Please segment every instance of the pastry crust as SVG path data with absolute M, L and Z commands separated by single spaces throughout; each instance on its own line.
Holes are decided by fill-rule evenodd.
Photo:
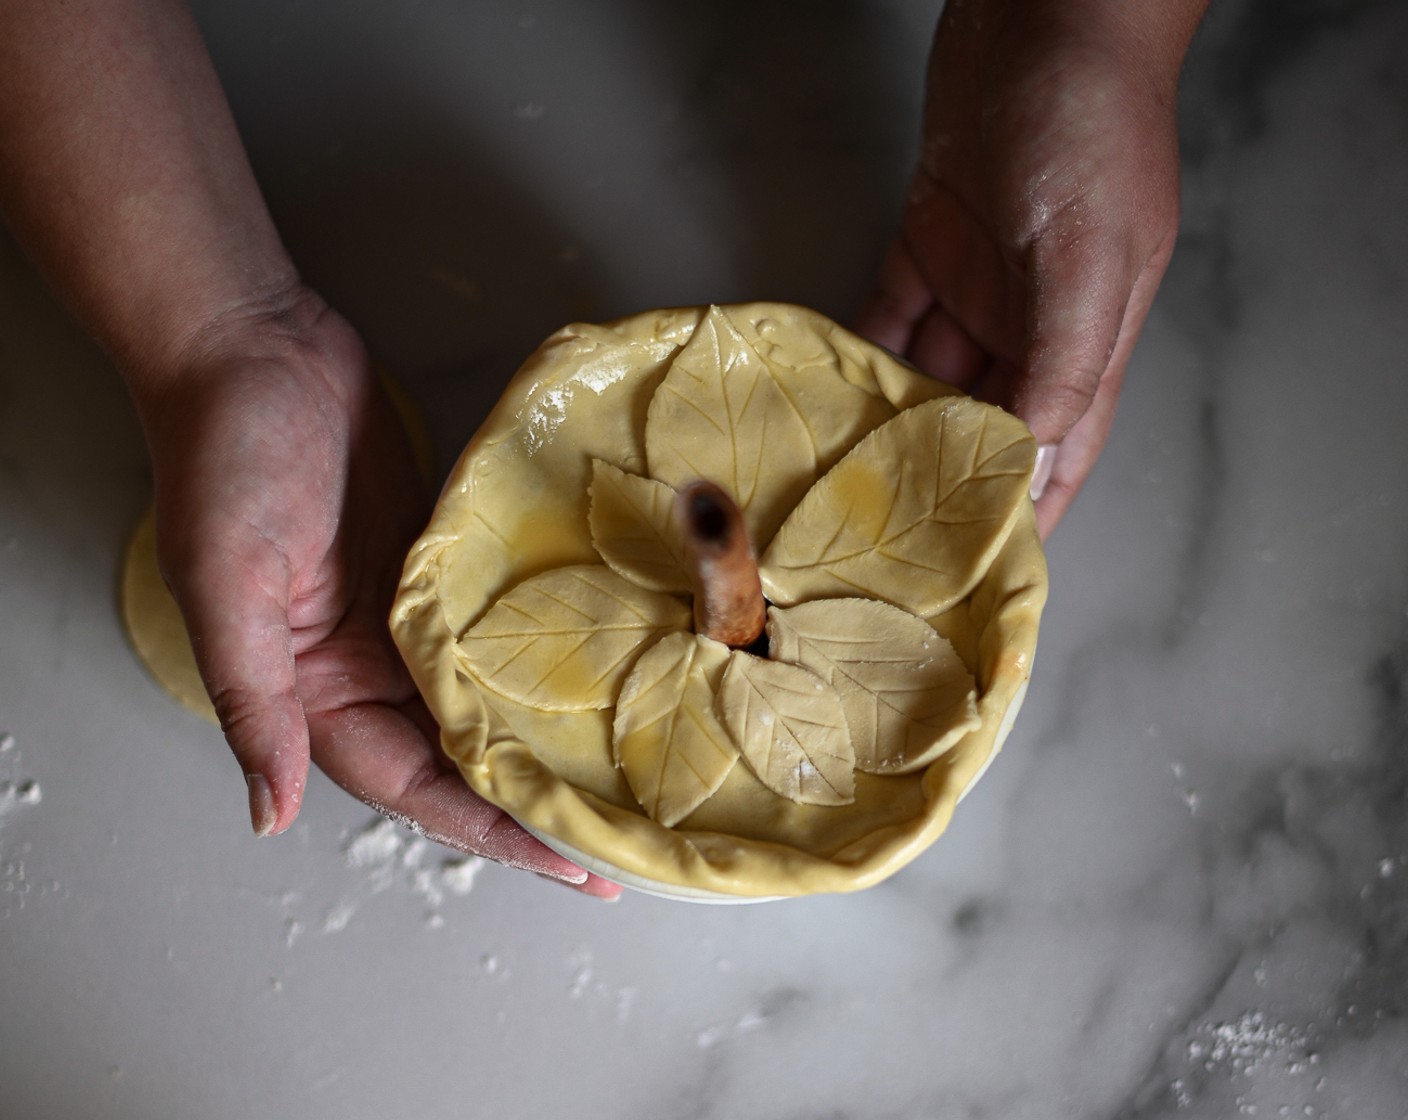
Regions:
M 976 682 L 978 724 L 921 770 L 895 775 L 855 774 L 855 801 L 843 806 L 798 804 L 769 791 L 747 766 L 733 766 L 714 794 L 671 828 L 646 816 L 617 764 L 612 745 L 613 708 L 542 711 L 497 691 L 466 662 L 460 643 L 500 599 L 524 581 L 558 568 L 604 563 L 591 538 L 590 491 L 597 460 L 634 475 L 673 481 L 649 470 L 646 423 L 658 390 L 697 329 L 729 330 L 774 368 L 777 393 L 802 419 L 787 438 L 807 440 L 800 473 L 793 459 L 767 460 L 755 473 L 765 494 L 758 531 L 770 537 L 813 484 L 878 426 L 927 401 L 959 395 L 812 311 L 784 304 L 757 304 L 653 311 L 605 325 L 570 325 L 549 338 L 515 376 L 453 470 L 425 533 L 409 555 L 389 624 L 406 661 L 442 731 L 442 745 L 474 790 L 562 849 L 664 890 L 758 898 L 853 890 L 873 885 L 907 864 L 943 833 L 957 801 L 1000 749 L 1030 677 L 1047 571 L 1030 503 L 1025 497 L 989 536 L 965 594 L 926 620 L 951 643 Z

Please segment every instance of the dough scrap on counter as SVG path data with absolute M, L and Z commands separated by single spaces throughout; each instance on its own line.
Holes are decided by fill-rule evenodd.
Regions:
M 129 640 L 139 659 L 158 684 L 183 706 L 213 724 L 219 723 L 197 667 L 183 619 L 176 603 L 160 574 L 156 552 L 154 508 L 148 507 L 133 530 L 124 559 L 120 593 L 121 618 Z

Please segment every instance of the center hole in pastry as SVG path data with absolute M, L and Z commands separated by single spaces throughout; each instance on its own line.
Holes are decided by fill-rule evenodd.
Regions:
M 720 555 L 726 554 L 732 545 L 735 532 L 742 532 L 742 526 L 736 514 L 715 490 L 699 488 L 688 493 L 688 512 L 690 527 L 700 543 L 714 550 Z M 747 644 L 737 647 L 754 656 L 766 659 L 769 655 L 769 643 L 767 633 L 763 630 Z M 762 600 L 765 609 L 768 604 L 765 596 Z
M 692 528 L 702 541 L 706 541 L 722 549 L 729 545 L 731 536 L 731 521 L 727 510 L 714 493 L 707 491 L 697 491 L 690 495 L 689 511 Z
M 752 643 L 744 648 L 744 652 L 763 659 L 768 659 L 770 655 L 769 639 L 765 629 Z
M 694 595 L 694 618 L 696 632 L 734 648 L 751 652 L 758 648 L 767 649 L 765 634 L 767 603 L 763 596 L 757 561 L 739 505 L 727 491 L 713 481 L 698 479 L 677 491 L 675 516 L 682 529 L 685 559 Z

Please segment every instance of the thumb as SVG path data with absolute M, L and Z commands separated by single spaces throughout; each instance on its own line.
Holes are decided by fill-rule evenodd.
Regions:
M 213 557 L 191 563 L 169 580 L 186 621 L 198 667 L 209 692 L 223 732 L 246 778 L 252 827 L 259 837 L 284 832 L 297 816 L 306 782 L 310 756 L 308 724 L 296 690 L 296 671 L 288 611 L 288 579 L 280 561 L 268 553 L 245 559 L 216 549 Z
M 1031 429 L 1039 445 L 1058 445 L 1089 409 L 1111 364 L 1138 269 L 1127 247 L 1105 234 L 1067 236 L 1054 230 L 1033 245 L 1029 265 L 1031 292 L 1025 367 L 1012 393 L 1013 410 Z
M 1074 256 L 1051 270 L 1062 279 L 1052 282 L 1066 297 L 1046 300 L 1033 318 L 1037 322 L 1028 369 L 1013 391 L 1013 409 L 1031 428 L 1040 448 L 1032 490 L 1042 537 L 1048 536 L 1090 473 L 1111 429 L 1124 373 L 1173 250 L 1174 230 L 1168 232 L 1145 261 L 1135 264 L 1113 251 L 1105 255 L 1106 265 Z M 1086 268 L 1084 287 L 1078 269 Z

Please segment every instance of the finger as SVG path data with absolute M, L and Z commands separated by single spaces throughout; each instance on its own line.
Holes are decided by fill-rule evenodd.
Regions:
M 1089 407 L 1094 398 L 1112 353 L 1128 290 L 1122 291 L 1099 259 L 1088 259 L 1081 262 L 1066 260 L 1051 263 L 1035 282 L 1034 314 L 1026 375 L 1014 394 L 1014 407 L 1042 444 L 1059 444 Z
M 855 331 L 898 355 L 904 355 L 909 352 L 916 325 L 933 304 L 932 297 L 905 245 L 898 238 L 890 247 L 882 263 L 875 286 L 855 320 Z
M 1011 264 L 987 231 L 984 220 L 947 188 L 920 174 L 916 179 L 904 220 L 903 241 L 913 268 L 919 272 L 923 288 L 959 323 L 983 353 L 1005 360 L 1021 361 L 1022 343 L 1026 335 L 1027 294 L 1023 278 Z
M 611 899 L 620 893 L 620 887 L 589 873 L 545 846 L 501 810 L 472 793 L 458 773 L 444 767 L 439 750 L 428 741 L 408 714 L 380 704 L 361 704 L 309 715 L 314 760 L 336 783 L 380 811 L 413 825 L 437 842 L 567 884 L 584 893 Z
M 1116 375 L 1105 377 L 1090 406 L 1060 444 L 1052 447 L 1049 472 L 1035 505 L 1038 530 L 1043 540 L 1049 538 L 1057 523 L 1062 519 L 1092 471 L 1112 427 L 1118 398 L 1121 378 Z
M 969 392 L 988 367 L 990 359 L 958 322 L 941 306 L 935 304 L 922 319 L 916 331 L 907 356 L 919 369 L 933 377 Z
M 981 373 L 967 390 L 975 399 L 1011 410 L 1013 394 L 1021 376 L 1019 368 L 1011 362 L 997 360 L 986 365 Z
M 1127 303 L 1112 351 L 1089 405 L 1060 442 L 1056 450 L 1049 477 L 1036 506 L 1038 524 L 1043 540 L 1051 534 L 1090 475 L 1111 431 L 1126 370 L 1171 255 L 1172 241 L 1171 235 L 1142 269 Z
M 991 364 L 970 391 L 974 398 L 1010 411 L 1015 390 L 1021 379 L 1021 370 L 1010 362 L 997 361 Z M 1038 445 L 1030 486 L 1030 496 L 1035 503 L 1041 498 L 1050 481 L 1059 445 Z M 1042 507 L 1038 503 L 1037 508 L 1039 523 Z
M 1113 359 L 1122 332 L 1130 331 L 1131 346 L 1144 315 L 1131 316 L 1136 284 L 1150 268 L 1161 278 L 1168 252 L 1160 250 L 1151 260 L 1137 260 L 1127 235 L 1083 230 L 1079 213 L 1054 224 L 1033 245 L 1028 265 L 1031 289 L 1029 333 L 1024 376 L 1014 392 L 1013 406 L 1042 445 L 1060 443 L 1090 406 Z
M 287 607 L 286 578 L 279 572 L 259 572 L 259 568 L 273 569 L 278 561 L 244 562 L 218 553 L 216 560 L 201 559 L 174 571 L 168 579 L 187 624 L 196 661 L 227 740 L 245 776 L 252 826 L 257 836 L 285 832 L 299 812 L 309 764 L 309 735 L 303 708 L 296 693 L 296 674 Z

